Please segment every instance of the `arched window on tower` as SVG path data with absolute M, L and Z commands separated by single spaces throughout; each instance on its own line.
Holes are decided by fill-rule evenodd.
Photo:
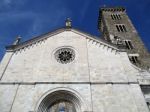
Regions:
M 124 24 L 116 24 L 117 31 L 120 32 L 127 32 L 127 30 Z
M 112 21 L 113 20 L 115 19 L 113 14 L 111 14 Z
M 121 15 L 118 14 L 118 18 L 121 19 Z
M 120 30 L 119 25 L 116 25 L 117 31 L 120 32 Z
M 111 14 L 112 21 L 113 20 L 120 20 L 121 19 L 121 15 L 119 14 Z
M 119 25 L 119 28 L 121 32 L 124 32 L 123 26 L 121 25 Z
M 130 40 L 126 40 L 124 41 L 127 49 L 133 49 L 133 46 Z
M 124 33 L 125 32 L 127 32 L 125 25 L 122 25 Z
M 136 65 L 139 64 L 138 56 L 129 56 L 129 60 L 134 64 Z

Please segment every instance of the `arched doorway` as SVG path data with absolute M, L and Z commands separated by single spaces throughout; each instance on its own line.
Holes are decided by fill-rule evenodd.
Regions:
M 38 107 L 37 112 L 81 112 L 81 102 L 79 98 L 73 93 L 69 91 L 63 90 L 58 90 L 60 91 L 56 91 L 49 94 L 41 101 Z

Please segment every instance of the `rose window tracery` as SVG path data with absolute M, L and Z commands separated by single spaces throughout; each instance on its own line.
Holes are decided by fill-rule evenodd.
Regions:
M 57 61 L 63 64 L 65 64 L 69 63 L 73 61 L 75 57 L 75 53 L 74 50 L 73 50 L 69 48 L 64 48 L 57 50 L 55 53 L 55 57 Z

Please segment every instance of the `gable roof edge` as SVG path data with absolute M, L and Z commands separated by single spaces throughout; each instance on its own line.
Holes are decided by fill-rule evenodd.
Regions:
M 79 30 L 74 28 L 68 28 L 70 29 L 63 27 L 58 29 L 57 29 L 47 33 L 41 35 L 28 40 L 17 45 L 12 45 L 6 46 L 6 50 L 9 51 L 15 51 L 23 48 L 33 44 L 44 40 L 52 36 L 60 33 L 64 31 L 73 31 L 73 32 L 78 34 L 81 35 L 82 35 L 88 39 L 92 40 L 104 45 L 109 47 L 118 51 L 122 51 L 116 47 L 118 46 L 112 45 L 112 44 L 107 42 L 107 41 L 100 39 L 100 38 L 85 32 Z
M 99 43 L 112 48 L 118 51 L 122 51 L 121 50 L 117 48 L 117 46 L 107 42 L 107 41 L 104 40 L 99 38 L 100 37 L 95 36 L 85 32 L 79 31 L 81 30 L 75 29 L 73 27 L 72 31 L 74 32 L 84 36 L 89 39 L 94 41 L 99 42 Z M 84 34 L 85 35 L 83 35 L 83 34 Z
M 50 32 L 42 34 L 43 35 L 37 36 L 32 38 L 17 45 L 9 45 L 5 47 L 7 51 L 12 51 L 20 49 L 34 43 L 40 42 L 41 41 L 47 39 L 47 38 L 60 33 L 66 30 L 64 29 L 66 28 L 58 28 L 60 29 L 56 29 Z

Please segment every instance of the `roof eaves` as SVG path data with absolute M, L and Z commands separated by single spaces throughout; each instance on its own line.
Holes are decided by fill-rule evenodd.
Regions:
M 100 39 L 100 37 L 94 36 L 90 34 L 77 29 L 73 28 L 72 30 L 79 32 L 86 35 L 87 38 L 92 39 L 98 42 L 103 43 L 103 44 L 113 48 L 117 50 L 121 50 L 119 49 L 117 49 L 119 48 L 115 45 L 108 42 L 103 39 Z
M 62 32 L 65 31 L 72 31 L 80 33 L 81 35 L 84 34 L 84 36 L 90 39 L 94 39 L 92 40 L 96 41 L 100 43 L 104 43 L 103 44 L 113 48 L 114 49 L 119 50 L 121 50 L 117 48 L 117 46 L 110 43 L 102 39 L 101 39 L 98 37 L 82 31 L 78 29 L 74 28 L 69 28 L 61 27 L 63 28 L 56 29 L 52 31 L 41 35 L 33 38 L 24 42 L 21 43 L 17 45 L 10 45 L 5 47 L 7 51 L 14 51 L 27 46 L 33 43 L 38 42 L 42 40 L 47 39 L 47 38 Z
M 8 50 L 14 50 L 19 49 L 23 47 L 28 45 L 29 44 L 37 42 L 45 39 L 49 37 L 57 34 L 66 30 L 65 29 L 64 27 L 62 28 L 56 29 L 52 31 L 41 35 L 36 37 L 34 37 L 31 39 L 21 43 L 17 45 L 9 45 L 5 47 L 7 51 Z

